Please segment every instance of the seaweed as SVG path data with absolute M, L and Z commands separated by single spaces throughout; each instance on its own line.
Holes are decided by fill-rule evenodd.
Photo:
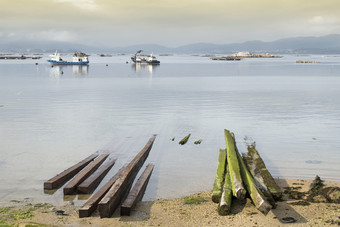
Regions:
M 191 135 L 192 134 L 189 134 L 180 141 L 179 142 L 180 145 L 182 145 L 186 144 Z

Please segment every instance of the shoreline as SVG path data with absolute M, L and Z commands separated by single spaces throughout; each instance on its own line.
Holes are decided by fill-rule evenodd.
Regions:
M 131 216 L 120 216 L 118 208 L 111 218 L 100 218 L 97 211 L 90 218 L 78 218 L 78 212 L 79 206 L 75 206 L 72 201 L 60 206 L 53 206 L 49 204 L 33 204 L 26 202 L 17 202 L 11 206 L 0 206 L 0 224 L 20 224 L 20 226 L 26 226 L 22 223 L 40 223 L 36 226 L 42 226 L 46 225 L 53 226 L 107 226 L 111 225 L 116 226 L 221 226 L 225 225 L 238 226 L 280 226 L 287 225 L 284 218 L 292 218 L 296 221 L 293 225 L 300 226 L 319 226 L 323 225 L 328 226 L 332 225 L 336 226 L 340 225 L 340 203 L 315 202 L 305 203 L 303 198 L 297 199 L 289 198 L 290 194 L 285 193 L 283 201 L 277 202 L 277 208 L 269 212 L 266 216 L 256 209 L 248 197 L 244 203 L 234 199 L 230 215 L 222 216 L 218 215 L 217 210 L 217 205 L 211 201 L 211 190 L 207 191 L 201 192 L 187 196 L 173 199 L 158 199 L 154 201 L 145 201 L 139 202 L 131 214 Z M 284 179 L 276 180 L 280 187 L 284 189 L 288 187 L 299 192 L 307 192 L 312 180 Z M 325 187 L 340 187 L 340 182 L 334 181 L 325 181 Z M 192 204 L 184 204 L 190 198 L 199 202 Z M 8 214 L 8 218 L 6 222 L 6 214 Z

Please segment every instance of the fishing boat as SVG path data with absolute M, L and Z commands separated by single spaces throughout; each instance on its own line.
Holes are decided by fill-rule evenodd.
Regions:
M 140 51 L 137 51 L 135 55 L 131 57 L 131 59 L 134 63 L 139 64 L 160 64 L 160 61 L 156 59 L 156 57 L 151 54 L 149 55 L 141 54 L 142 50 L 138 50 Z
M 46 60 L 49 62 L 53 65 L 88 65 L 89 63 L 88 55 L 82 52 L 75 52 L 73 56 L 72 61 L 66 61 L 61 58 L 61 54 L 56 51 L 53 55 L 50 55 L 50 59 Z

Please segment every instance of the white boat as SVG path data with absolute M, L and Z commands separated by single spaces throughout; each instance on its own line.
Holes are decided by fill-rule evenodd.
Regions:
M 72 61 L 66 61 L 61 58 L 61 54 L 56 51 L 54 54 L 49 56 L 50 58 L 50 59 L 46 61 L 50 62 L 53 65 L 88 65 L 89 63 L 88 55 L 84 53 L 80 52 L 75 52 L 73 56 Z
M 131 57 L 131 59 L 134 63 L 139 64 L 160 64 L 160 61 L 156 59 L 156 57 L 151 54 L 149 55 L 141 54 L 142 50 L 138 50 L 140 51 L 137 51 L 135 55 Z

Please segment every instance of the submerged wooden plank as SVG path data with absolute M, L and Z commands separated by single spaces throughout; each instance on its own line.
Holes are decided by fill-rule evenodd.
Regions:
M 126 165 L 119 169 L 119 170 L 115 175 L 90 198 L 79 210 L 79 218 L 88 217 L 96 210 L 98 204 L 100 201 L 109 190 L 111 187 L 121 175 L 121 174 L 126 167 Z
M 157 135 L 153 135 L 155 136 L 151 137 L 145 146 L 128 165 L 123 171 L 120 178 L 114 183 L 108 192 L 99 203 L 98 206 L 99 213 L 101 218 L 108 217 L 112 216 L 112 215 L 121 202 L 127 194 L 132 185 L 133 182 L 138 172 L 144 163 L 152 147 L 154 141 Z
M 88 194 L 94 191 L 95 189 L 106 175 L 108 173 L 115 163 L 117 159 L 118 158 L 114 158 L 107 161 L 101 166 L 92 174 L 85 180 L 80 184 L 77 187 L 77 193 L 84 194 Z
M 137 203 L 137 202 L 141 200 L 143 196 L 150 178 L 154 167 L 154 164 L 147 164 L 146 168 L 140 177 L 137 181 L 135 185 L 128 195 L 128 196 L 121 206 L 121 215 L 123 216 L 125 215 L 130 216 L 131 211 Z
M 54 177 L 45 182 L 44 183 L 44 189 L 50 190 L 59 188 L 74 176 L 87 165 L 98 156 L 98 153 L 94 153 L 83 160 L 67 169 L 62 172 L 58 174 Z
M 109 153 L 105 154 L 103 154 L 101 155 L 86 167 L 73 179 L 63 188 L 64 195 L 68 195 L 72 194 L 76 191 L 76 187 L 81 183 L 97 169 L 105 160 L 109 155 Z

